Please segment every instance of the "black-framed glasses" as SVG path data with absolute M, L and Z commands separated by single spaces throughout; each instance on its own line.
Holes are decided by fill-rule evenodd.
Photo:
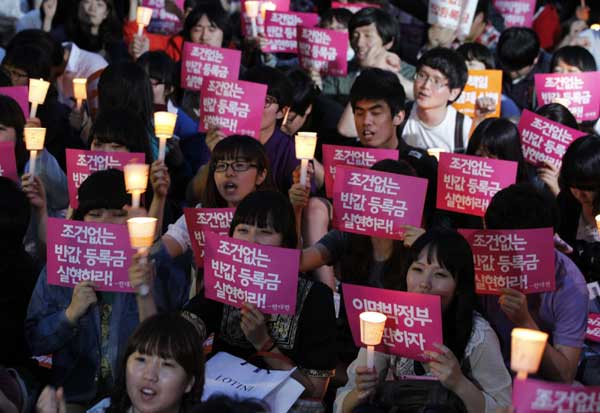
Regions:
M 251 168 L 256 168 L 258 165 L 245 161 L 237 161 L 231 162 L 217 161 L 214 166 L 214 172 L 225 173 L 229 167 L 235 172 L 243 172 L 247 171 Z

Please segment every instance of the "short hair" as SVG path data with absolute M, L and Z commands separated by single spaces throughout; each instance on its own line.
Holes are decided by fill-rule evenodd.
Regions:
M 398 25 L 394 17 L 380 8 L 369 7 L 360 10 L 355 14 L 354 14 L 350 20 L 348 28 L 351 40 L 353 32 L 358 28 L 372 24 L 374 25 L 384 45 L 390 42 L 392 42 L 393 49 L 397 45 L 399 34 L 399 30 Z
M 332 24 L 334 20 L 342 24 L 347 28 L 349 27 L 349 23 L 353 16 L 353 14 L 350 10 L 343 8 L 329 8 L 322 13 L 320 17 L 319 27 L 325 27 L 328 25 Z
M 144 53 L 137 59 L 136 63 L 143 68 L 148 75 L 150 79 L 153 79 L 165 85 L 165 89 L 172 89 L 171 95 L 175 94 L 175 89 L 178 88 L 176 64 L 164 51 L 149 51 Z
M 233 34 L 233 30 L 228 13 L 224 10 L 220 4 L 216 3 L 212 4 L 204 3 L 198 3 L 185 19 L 183 30 L 183 36 L 186 41 L 191 41 L 191 32 L 193 28 L 204 15 L 208 18 L 209 22 L 213 24 L 223 32 L 223 38 L 221 46 L 224 47 L 230 43 Z
M 46 54 L 50 60 L 52 66 L 61 66 L 64 62 L 64 47 L 55 38 L 45 31 L 37 29 L 27 29 L 16 34 L 11 40 L 7 48 L 7 53 L 13 48 L 19 48 L 28 45 L 36 47 L 40 49 L 40 53 Z M 65 2 L 57 2 L 61 4 Z M 41 7 L 39 11 L 43 11 Z
M 361 72 L 354 82 L 350 91 L 350 102 L 354 111 L 357 103 L 362 100 L 384 100 L 390 108 L 393 117 L 404 110 L 406 96 L 404 89 L 395 73 L 377 68 L 368 68 Z
M 468 42 L 463 44 L 455 50 L 456 52 L 463 57 L 466 61 L 470 61 L 475 60 L 483 63 L 486 69 L 494 69 L 495 65 L 494 58 L 492 52 L 486 47 L 479 43 L 473 42 Z
M 118 210 L 131 203 L 131 196 L 127 194 L 124 179 L 124 175 L 123 171 L 112 169 L 107 169 L 94 172 L 82 182 L 77 192 L 78 196 L 78 207 L 73 212 L 73 219 L 82 221 L 89 212 L 96 209 L 114 209 Z
M 512 27 L 502 32 L 497 45 L 497 52 L 498 62 L 502 69 L 513 71 L 519 70 L 527 66 L 533 65 L 540 52 L 540 43 L 537 33 L 531 29 L 522 27 Z
M 559 103 L 551 103 L 538 107 L 535 112 L 539 115 L 542 116 L 576 130 L 579 129 L 577 121 L 574 115 L 570 112 L 568 108 Z
M 280 70 L 266 66 L 257 66 L 247 70 L 243 76 L 243 80 L 267 85 L 267 95 L 274 97 L 276 99 L 280 109 L 286 106 L 290 106 L 292 102 L 293 87 L 290 81 Z
M 41 78 L 46 80 L 50 78 L 52 63 L 49 54 L 44 52 L 42 48 L 38 46 L 30 44 L 25 44 L 25 45 L 14 47 L 7 49 L 6 54 L 2 62 L 3 65 L 8 65 L 24 71 L 29 78 Z
M 565 64 L 579 68 L 583 72 L 591 72 L 597 70 L 596 62 L 592 54 L 586 49 L 580 46 L 564 46 L 554 52 L 550 65 L 550 70 L 554 71 L 554 69 L 558 64 L 559 60 L 563 61 Z
M 302 116 L 305 114 L 308 108 L 314 101 L 319 94 L 319 90 L 315 85 L 310 76 L 303 70 L 299 68 L 292 68 L 286 72 L 287 77 L 293 85 L 293 93 L 291 106 L 290 110 Z
M 562 164 L 559 176 L 559 183 L 561 190 L 565 191 L 572 187 L 589 190 L 596 190 L 600 189 L 600 136 L 596 135 L 586 135 L 572 142 L 565 153 L 562 160 Z
M 427 66 L 442 73 L 448 80 L 448 87 L 451 89 L 463 89 L 467 83 L 468 77 L 468 70 L 464 58 L 455 51 L 448 48 L 436 47 L 424 53 L 418 61 L 416 69 L 417 73 L 423 66 Z
M 488 207 L 485 214 L 485 223 L 487 229 L 505 229 L 552 228 L 557 229 L 559 218 L 558 208 L 552 195 L 546 187 L 529 183 L 518 183 L 503 189 L 495 194 Z
M 2 248 L 12 248 L 17 244 L 22 246 L 22 242 L 29 225 L 31 208 L 28 198 L 15 182 L 6 177 L 0 177 L 0 231 L 2 234 Z

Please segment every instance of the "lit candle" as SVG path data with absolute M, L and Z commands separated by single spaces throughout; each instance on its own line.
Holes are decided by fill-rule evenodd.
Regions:
M 596 23 L 590 26 L 590 29 L 596 31 L 600 31 L 600 24 Z
M 276 9 L 276 4 L 270 1 L 269 1 L 262 3 L 260 8 L 261 10 L 261 16 L 264 23 L 266 20 L 266 12 L 269 11 L 275 11 Z
M 258 35 L 257 30 L 257 26 L 256 19 L 258 15 L 259 9 L 259 1 L 253 0 L 245 1 L 245 10 L 247 14 L 251 21 L 251 33 L 252 37 L 256 37 Z
M 317 133 L 311 132 L 300 132 L 296 135 L 295 142 L 296 158 L 301 160 L 301 171 L 300 182 L 302 185 L 306 185 L 306 181 L 308 164 L 309 160 L 313 160 L 317 141 Z
M 132 194 L 132 206 L 137 209 L 140 205 L 140 200 L 141 194 L 145 192 L 146 190 L 149 172 L 149 165 L 143 164 L 130 163 L 124 166 L 125 185 L 127 192 Z
M 600 234 L 600 214 L 598 215 L 596 215 L 595 218 L 597 229 L 597 230 Z
M 367 368 L 372 369 L 374 366 L 374 347 L 380 344 L 384 330 L 387 317 L 383 314 L 378 312 L 364 312 L 359 315 L 360 321 L 360 328 L 361 342 L 367 346 Z
M 32 104 L 29 117 L 32 118 L 36 117 L 37 109 L 38 105 L 40 105 L 44 103 L 46 96 L 50 83 L 41 79 L 29 79 L 29 83 L 28 100 Z
M 141 256 L 140 263 L 144 264 L 147 263 L 147 256 L 149 249 L 153 244 L 157 222 L 157 218 L 147 217 L 135 217 L 127 220 L 128 229 L 131 247 L 136 249 Z M 149 286 L 147 284 L 143 284 L 138 287 L 138 293 L 143 296 L 147 295 L 150 290 Z
M 29 172 L 32 177 L 35 176 L 37 156 L 37 151 L 43 150 L 45 138 L 46 130 L 45 128 L 35 128 L 25 127 L 24 130 L 24 137 L 25 141 L 26 149 L 30 151 Z
M 159 140 L 159 148 L 158 159 L 164 162 L 165 154 L 166 140 L 171 138 L 174 131 L 177 118 L 177 114 L 172 113 L 168 112 L 155 112 L 154 114 L 155 134 Z
M 548 334 L 535 330 L 520 328 L 513 328 L 511 335 L 511 369 L 517 372 L 517 379 L 526 379 L 528 374 L 537 372 L 545 347 L 548 338 Z
M 153 11 L 151 8 L 139 6 L 138 5 L 137 10 L 136 21 L 138 25 L 138 36 L 142 36 L 144 27 L 149 26 Z
M 76 100 L 76 107 L 78 112 L 81 108 L 83 100 L 87 99 L 87 92 L 86 88 L 87 84 L 87 79 L 83 78 L 74 78 L 73 81 L 73 87 L 74 97 Z
M 445 152 L 447 152 L 447 150 L 443 148 L 428 148 L 427 151 L 428 155 L 433 156 L 439 161 L 440 155 L 440 153 Z

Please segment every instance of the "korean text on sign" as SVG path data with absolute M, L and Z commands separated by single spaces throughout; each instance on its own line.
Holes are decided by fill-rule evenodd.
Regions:
M 310 27 L 315 26 L 318 22 L 319 18 L 317 14 L 313 13 L 285 12 L 275 11 L 266 11 L 265 34 L 268 40 L 266 48 L 262 48 L 262 52 L 277 53 L 297 53 L 297 31 L 296 26 L 300 25 Z
M 197 267 L 201 268 L 204 264 L 204 252 L 205 238 L 204 233 L 207 231 L 214 232 L 221 235 L 227 235 L 236 208 L 184 208 L 185 218 L 194 256 L 194 260 Z
M 323 166 L 325 170 L 325 184 L 327 197 L 332 199 L 333 193 L 333 187 L 337 165 L 353 166 L 364 168 L 369 168 L 379 161 L 386 159 L 398 160 L 399 153 L 397 149 L 390 149 L 368 148 L 328 145 L 323 145 L 322 149 L 323 153 Z
M 15 152 L 15 142 L 0 142 L 0 176 L 8 178 L 18 183 L 19 179 L 17 170 Z
M 467 83 L 463 91 L 455 103 L 453 104 L 454 108 L 466 115 L 471 117 L 475 117 L 475 109 L 478 99 L 485 98 L 492 99 L 495 103 L 495 110 L 485 115 L 487 117 L 496 117 L 500 116 L 500 111 L 502 88 L 502 71 L 498 70 L 469 70 L 469 75 Z
M 526 294 L 551 291 L 555 290 L 555 277 L 554 254 L 553 232 L 551 228 L 542 228 L 538 229 L 504 230 L 468 230 L 464 229 L 458 230 L 468 241 L 472 249 L 475 273 L 476 290 L 478 294 L 499 294 L 499 290 L 506 288 L 511 288 L 519 290 Z
M 271 3 L 275 5 L 275 10 L 280 11 L 290 11 L 290 0 L 258 0 L 259 4 L 258 10 L 259 10 L 258 16 L 256 17 L 256 21 L 258 34 L 265 34 L 265 29 L 264 25 L 265 21 L 265 15 L 262 11 L 263 5 L 267 3 Z M 251 21 L 250 17 L 246 13 L 245 0 L 242 0 L 241 5 L 241 27 L 242 33 L 244 37 L 252 37 L 251 26 Z
M 588 320 L 586 334 L 586 339 L 596 342 L 600 342 L 600 313 L 588 313 Z
M 515 380 L 513 384 L 513 406 L 515 412 L 524 413 L 581 413 L 586 412 L 595 413 L 600 412 L 600 386 L 587 386 L 563 384 L 529 379 L 525 380 Z
M 299 250 L 267 246 L 234 239 L 211 232 L 205 232 L 205 246 L 204 271 L 205 293 L 207 298 L 240 308 L 244 302 L 255 304 L 263 313 L 278 314 L 294 314 L 296 310 L 296 298 L 299 263 Z
M 167 12 L 165 8 L 165 0 L 142 0 L 140 6 L 151 8 L 153 10 L 152 17 L 150 24 L 148 27 L 148 31 L 153 33 L 172 34 L 178 33 L 182 27 L 181 20 L 175 15 Z M 175 3 L 180 10 L 184 10 L 184 0 L 174 0 Z
M 576 139 L 585 135 L 585 133 L 568 127 L 527 110 L 523 110 L 518 126 L 521 138 L 523 155 L 525 160 L 535 165 L 542 161 L 548 161 L 559 169 L 562 163 L 562 159 L 569 145 Z
M 134 291 L 129 282 L 128 270 L 134 252 L 130 246 L 127 226 L 114 224 L 90 223 L 52 218 L 48 218 L 47 227 L 47 272 L 48 284 L 69 287 L 73 287 L 82 281 L 92 281 L 97 291 L 130 292 Z
M 181 87 L 185 89 L 198 91 L 201 90 L 203 79 L 209 77 L 220 79 L 237 80 L 239 75 L 239 70 L 241 59 L 241 52 L 237 50 L 212 47 L 189 42 L 185 42 L 183 46 L 181 69 Z
M 402 239 L 404 232 L 401 226 L 406 225 L 420 226 L 422 222 L 422 216 L 427 188 L 427 180 L 416 177 L 340 165 L 336 170 L 336 179 L 334 185 L 333 203 L 334 207 L 334 227 L 342 231 L 395 239 Z
M 306 70 L 318 70 L 322 75 L 341 76 L 346 76 L 347 72 L 347 56 L 349 43 L 348 32 L 342 32 L 326 29 L 297 26 L 298 53 L 300 66 Z
M 204 133 L 210 126 L 219 126 L 226 135 L 238 134 L 251 136 L 258 139 L 260 132 L 260 125 L 265 102 L 267 87 L 266 85 L 242 81 L 233 81 L 208 78 L 203 82 L 201 93 L 201 101 L 199 130 Z
M 560 103 L 567 107 L 576 118 L 578 122 L 596 120 L 600 114 L 600 94 L 597 87 L 600 81 L 600 72 L 587 72 L 583 73 L 547 74 L 534 74 L 536 93 L 539 106 L 555 102 Z
M 492 198 L 498 191 L 515 183 L 517 170 L 517 162 L 492 159 L 474 156 L 449 153 L 441 153 L 438 168 L 437 196 L 436 207 L 440 209 L 478 216 L 483 216 Z
M 97 171 L 112 169 L 123 170 L 123 167 L 129 163 L 145 163 L 145 154 L 132 152 L 111 152 L 91 151 L 71 149 L 66 149 L 67 179 L 67 183 L 69 194 L 70 205 L 73 209 L 78 207 L 77 193 L 78 189 L 85 180 L 92 174 Z
M 423 352 L 428 350 L 435 351 L 434 343 L 442 344 L 442 325 L 440 296 L 434 295 L 419 294 L 347 284 L 343 284 L 344 303 L 353 337 L 357 346 L 362 346 L 360 339 L 360 325 L 359 314 L 366 311 L 375 311 L 385 314 L 387 318 L 381 344 L 376 347 L 377 351 L 401 356 L 417 360 L 423 361 Z
M 500 12 L 504 18 L 504 21 L 507 27 L 531 27 L 532 25 L 536 2 L 535 0 L 495 0 L 494 5 Z

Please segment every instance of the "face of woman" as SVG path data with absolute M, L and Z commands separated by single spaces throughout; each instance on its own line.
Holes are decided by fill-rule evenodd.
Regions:
M 421 252 L 416 260 L 410 265 L 407 275 L 407 288 L 408 292 L 437 295 L 441 297 L 442 311 L 448 308 L 452 301 L 456 290 L 456 282 L 452 274 L 439 263 L 438 263 L 434 253 L 431 262 L 428 262 L 429 247 L 425 247 Z
M 581 73 L 581 71 L 577 66 L 573 66 L 566 63 L 561 59 L 558 59 L 557 65 L 553 68 L 553 72 L 556 73 Z
M 190 36 L 192 42 L 215 47 L 222 47 L 222 44 L 224 35 L 223 31 L 210 21 L 206 15 L 202 15 L 202 16 L 193 28 L 191 29 Z
M 121 144 L 113 142 L 101 142 L 94 138 L 90 147 L 91 151 L 117 152 L 129 152 L 128 148 Z
M 255 225 L 245 224 L 239 224 L 234 228 L 233 238 L 268 246 L 282 246 L 283 238 L 281 233 L 277 232 L 271 227 L 259 227 Z
M 107 3 L 103 0 L 82 0 L 79 5 L 78 15 L 80 20 L 94 27 L 98 27 L 108 16 L 108 7 Z
M 91 210 L 84 216 L 84 222 L 106 223 L 117 224 L 125 224 L 127 220 L 128 216 L 127 210 L 119 209 L 108 209 L 100 208 Z
M 126 382 L 127 392 L 132 404 L 134 413 L 177 413 L 181 404 L 182 397 L 191 390 L 194 383 L 194 378 L 189 378 L 182 366 L 172 359 L 164 359 L 158 356 L 145 355 L 136 351 L 128 357 L 126 365 Z
M 572 194 L 581 205 L 587 207 L 591 207 L 593 204 L 595 192 L 591 190 L 586 190 L 570 187 L 570 190 Z
M 229 207 L 236 207 L 244 197 L 255 190 L 258 185 L 262 184 L 266 177 L 266 171 L 259 173 L 256 165 L 245 158 L 240 157 L 233 160 L 216 161 L 213 175 L 216 187 L 219 193 L 227 203 Z
M 16 130 L 12 127 L 6 126 L 1 123 L 0 124 L 0 142 L 16 142 Z

